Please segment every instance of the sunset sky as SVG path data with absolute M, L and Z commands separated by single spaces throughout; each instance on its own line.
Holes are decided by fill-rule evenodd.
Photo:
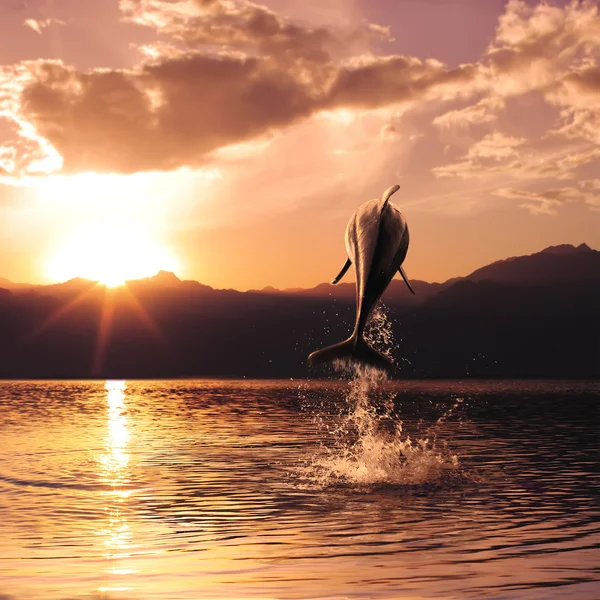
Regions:
M 91 262 L 109 257 L 140 275 L 162 267 L 217 288 L 308 287 L 333 278 L 345 261 L 344 230 L 352 211 L 396 182 L 402 187 L 393 200 L 407 218 L 412 239 L 405 266 L 410 278 L 437 281 L 465 274 L 492 261 L 562 243 L 600 245 L 600 12 L 597 1 L 540 3 L 515 0 L 269 0 L 257 4 L 239 0 L 3 0 L 0 4 L 0 276 L 16 281 L 49 282 L 76 274 L 89 277 Z

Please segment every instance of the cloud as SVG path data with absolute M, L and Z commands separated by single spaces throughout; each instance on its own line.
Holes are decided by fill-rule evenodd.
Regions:
M 10 146 L 0 146 L 0 175 L 9 173 L 13 171 L 15 167 L 16 149 Z
M 558 150 L 542 150 L 533 146 L 523 138 L 512 138 L 497 134 L 505 139 L 513 140 L 508 146 L 490 144 L 492 133 L 470 147 L 467 153 L 459 161 L 432 168 L 434 175 L 438 177 L 456 177 L 467 180 L 476 179 L 486 179 L 499 176 L 516 180 L 542 180 L 546 179 L 567 180 L 575 178 L 579 168 L 598 162 L 600 158 L 600 147 L 586 144 L 584 150 L 579 146 L 569 145 Z
M 436 97 L 451 97 L 456 86 L 470 78 L 469 68 L 449 70 L 439 61 L 431 59 L 422 61 L 414 57 L 396 56 L 381 57 L 367 56 L 337 69 L 323 100 L 323 108 L 347 107 L 367 110 L 397 104 L 421 101 Z
M 312 86 L 301 86 L 292 75 L 266 68 L 256 57 L 210 56 L 198 53 L 187 53 L 182 56 L 149 63 L 134 71 L 102 70 L 82 73 L 59 62 L 37 63 L 31 73 L 31 82 L 24 88 L 21 98 L 21 113 L 64 159 L 64 170 L 68 172 L 91 170 L 100 171 L 133 172 L 140 170 L 171 170 L 182 166 L 201 164 L 211 151 L 265 134 L 307 116 L 314 110 L 316 100 Z
M 29 28 L 41 36 L 43 30 L 53 25 L 65 25 L 65 22 L 60 20 L 51 18 L 43 19 L 38 19 L 28 18 L 23 23 L 24 26 Z
M 62 158 L 48 140 L 39 133 L 35 125 L 22 114 L 21 107 L 21 93 L 30 80 L 30 75 L 26 65 L 6 65 L 0 67 L 0 124 L 4 138 L 2 150 L 4 171 L 12 175 L 43 173 L 59 170 L 63 163 Z
M 453 102 L 455 107 L 431 118 L 438 127 L 490 126 L 512 98 L 535 91 L 561 111 L 561 121 L 551 134 L 572 144 L 580 154 L 589 150 L 574 142 L 597 142 L 599 116 L 596 98 L 597 75 L 594 54 L 600 46 L 598 7 L 594 3 L 575 1 L 562 8 L 543 4 L 531 6 L 520 0 L 509 1 L 493 39 L 480 61 L 450 69 L 438 60 L 399 55 L 381 56 L 370 53 L 373 42 L 390 38 L 389 29 L 366 24 L 348 30 L 301 25 L 284 18 L 264 6 L 241 0 L 120 0 L 123 18 L 157 31 L 161 41 L 140 48 L 145 60 L 132 69 L 96 69 L 84 72 L 58 61 L 40 61 L 0 68 L 0 116 L 11 120 L 16 135 L 10 145 L 5 144 L 4 168 L 12 173 L 96 171 L 128 173 L 205 166 L 226 147 L 264 139 L 321 113 L 341 110 L 370 111 L 390 107 L 418 108 L 428 103 L 439 108 Z M 534 177 L 544 167 L 530 142 L 492 131 L 473 144 L 460 161 L 433 169 L 437 176 L 469 178 L 513 168 L 520 176 Z M 566 167 L 558 165 L 564 178 L 572 175 Z M 388 129 L 380 134 L 390 140 L 394 133 Z
M 583 67 L 594 65 L 600 46 L 600 17 L 597 2 L 573 0 L 564 7 L 554 6 L 544 2 L 532 5 L 520 0 L 509 0 L 501 17 L 494 37 L 476 67 L 467 95 L 471 97 L 484 95 L 477 103 L 449 111 L 435 118 L 434 124 L 445 127 L 488 123 L 496 120 L 509 99 L 535 92 L 543 94 L 550 103 L 560 103 L 567 109 L 578 101 L 577 93 L 568 93 L 585 75 L 577 72 Z
M 488 134 L 472 145 L 459 162 L 433 168 L 433 173 L 439 177 L 448 177 L 455 176 L 465 179 L 487 176 L 493 173 L 503 172 L 506 168 L 519 169 L 523 166 L 517 159 L 519 147 L 526 143 L 526 139 L 506 135 L 497 131 Z
M 527 200 L 527 202 L 519 206 L 526 209 L 533 215 L 543 214 L 550 215 L 557 215 L 556 206 L 576 200 L 581 193 L 577 188 L 571 187 L 550 189 L 543 192 L 533 192 L 511 188 L 502 188 L 495 192 L 495 195 L 505 198 L 523 200 Z
M 580 186 L 584 193 L 584 201 L 594 210 L 600 211 L 600 179 L 596 178 L 597 179 L 588 180 L 580 182 Z
M 223 148 L 270 135 L 318 113 L 343 108 L 367 110 L 389 105 L 414 102 L 438 88 L 443 90 L 465 75 L 462 70 L 448 71 L 441 62 L 401 56 L 377 57 L 366 55 L 344 60 L 341 54 L 349 39 L 358 44 L 381 31 L 371 27 L 345 34 L 326 29 L 310 29 L 288 23 L 267 9 L 247 2 L 162 2 L 158 0 L 128 1 L 121 4 L 131 19 L 153 26 L 188 44 L 185 48 L 170 45 L 143 49 L 152 58 L 131 70 L 96 69 L 85 73 L 58 61 L 40 61 L 19 65 L 22 85 L 12 93 L 12 118 L 19 123 L 21 136 L 25 123 L 61 158 L 63 172 L 93 171 L 126 173 L 149 170 L 166 170 L 206 164 L 213 153 Z M 14 162 L 27 172 L 32 170 L 25 157 Z
M 467 154 L 467 158 L 472 159 L 492 159 L 497 160 L 517 155 L 516 148 L 522 145 L 526 142 L 526 138 L 518 138 L 505 135 L 499 132 L 494 132 L 487 135 L 469 149 Z
M 581 200 L 593 206 L 600 206 L 600 180 L 593 180 L 582 182 L 578 188 L 573 186 L 558 188 L 552 188 L 540 192 L 536 192 L 511 188 L 503 188 L 496 191 L 494 194 L 500 197 L 511 199 L 526 200 L 526 202 L 518 206 L 527 210 L 533 215 L 557 215 L 557 207 L 565 204 Z
M 449 111 L 438 116 L 433 119 L 433 125 L 440 126 L 446 128 L 453 128 L 464 127 L 477 124 L 489 123 L 496 120 L 498 112 L 505 107 L 505 102 L 502 98 L 493 96 L 484 98 L 477 103 L 468 107 Z
M 584 67 L 566 76 L 556 88 L 547 94 L 548 101 L 561 109 L 561 125 L 551 132 L 555 135 L 559 135 L 572 139 L 585 139 L 596 144 L 600 144 L 600 67 L 597 62 L 590 60 Z
M 555 6 L 542 2 L 533 6 L 521 0 L 510 0 L 499 22 L 495 37 L 488 49 L 482 66 L 489 84 L 497 94 L 505 97 L 550 88 L 576 64 L 586 56 L 593 56 L 600 43 L 598 7 L 595 2 L 574 0 L 564 7 Z
M 258 53 L 264 57 L 271 57 L 278 62 L 290 62 L 307 61 L 313 63 L 329 63 L 331 59 L 354 53 L 367 47 L 371 41 L 389 38 L 389 32 L 386 28 L 365 24 L 347 31 L 321 27 L 308 27 L 299 25 L 283 18 L 265 6 L 242 0 L 181 0 L 177 2 L 166 0 L 120 0 L 120 7 L 127 20 L 152 28 L 193 48 L 203 48 L 208 45 Z
M 600 69 L 597 58 L 600 48 L 600 15 L 597 3 L 575 0 L 562 7 L 543 2 L 533 5 L 517 0 L 509 0 L 500 20 L 494 38 L 479 62 L 476 74 L 471 84 L 476 103 L 441 113 L 432 122 L 441 131 L 462 130 L 463 141 L 468 128 L 481 131 L 493 126 L 494 130 L 471 142 L 470 147 L 457 159 L 431 169 L 436 177 L 496 182 L 501 196 L 527 199 L 525 206 L 533 213 L 554 214 L 558 205 L 569 199 L 581 199 L 592 207 L 596 205 L 597 197 L 577 188 L 552 188 L 544 195 L 521 192 L 511 184 L 524 181 L 571 180 L 579 176 L 584 168 L 600 163 Z M 516 110 L 515 99 L 525 98 L 541 107 L 545 104 L 557 114 L 556 121 L 535 137 L 512 138 L 497 131 L 503 112 L 509 108 Z M 526 122 L 521 122 L 521 130 L 526 130 Z

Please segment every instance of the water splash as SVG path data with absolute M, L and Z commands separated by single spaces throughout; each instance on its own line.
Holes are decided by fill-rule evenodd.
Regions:
M 317 481 L 321 486 L 389 484 L 413 486 L 438 484 L 445 480 L 458 476 L 460 469 L 458 457 L 450 452 L 444 443 L 437 440 L 436 427 L 448 418 L 461 399 L 418 439 L 412 439 L 403 429 L 403 423 L 394 406 L 395 392 L 386 385 L 388 378 L 385 373 L 372 367 L 354 364 L 345 364 L 345 375 L 350 377 L 345 396 L 344 406 L 335 425 L 327 424 L 328 442 L 323 444 L 317 456 L 313 458 L 309 471 L 312 479 Z M 384 306 L 380 305 L 375 311 L 366 327 L 365 338 L 370 345 L 394 362 L 397 346 L 393 337 L 391 321 Z M 319 423 L 325 423 L 322 415 Z
M 380 303 L 375 308 L 367 323 L 364 334 L 365 341 L 372 347 L 385 356 L 395 365 L 397 364 L 395 353 L 398 347 L 393 335 L 392 322 L 388 315 L 387 307 Z
M 458 457 L 450 452 L 443 443 L 438 443 L 435 432 L 429 431 L 426 437 L 413 439 L 403 431 L 403 424 L 395 411 L 393 401 L 395 394 L 385 389 L 385 377 L 380 371 L 363 368 L 350 381 L 346 396 L 347 412 L 341 415 L 336 427 L 329 431 L 334 444 L 323 446 L 311 465 L 312 476 L 321 486 L 367 484 L 389 484 L 414 486 L 439 483 L 443 480 L 457 474 L 460 467 Z

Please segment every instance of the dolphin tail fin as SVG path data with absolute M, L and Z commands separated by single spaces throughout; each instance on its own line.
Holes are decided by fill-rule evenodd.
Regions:
M 342 342 L 314 352 L 309 355 L 307 362 L 307 366 L 312 369 L 316 366 L 329 363 L 337 370 L 342 369 L 352 364 L 358 364 L 373 367 L 387 373 L 391 373 L 393 369 L 392 362 L 386 357 L 369 346 L 365 340 L 361 337 L 355 342 L 355 338 L 352 337 Z
M 399 271 L 404 281 L 414 296 L 415 294 L 415 293 L 404 270 L 402 266 L 399 266 Z
M 395 184 L 387 189 L 381 196 L 380 205 L 380 213 L 384 209 L 392 195 L 397 192 L 400 188 L 399 184 Z
M 338 283 L 341 280 L 348 270 L 352 263 L 350 259 L 351 258 L 348 258 L 345 263 L 338 275 L 330 282 L 334 285 Z

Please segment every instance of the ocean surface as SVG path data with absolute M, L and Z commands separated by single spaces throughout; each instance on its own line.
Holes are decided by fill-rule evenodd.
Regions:
M 439 381 L 385 382 L 365 373 L 345 381 L 180 381 L 0 382 L 0 600 L 19 600 L 260 598 L 265 599 L 467 599 L 600 599 L 600 511 L 599 498 L 600 382 L 520 381 Z

